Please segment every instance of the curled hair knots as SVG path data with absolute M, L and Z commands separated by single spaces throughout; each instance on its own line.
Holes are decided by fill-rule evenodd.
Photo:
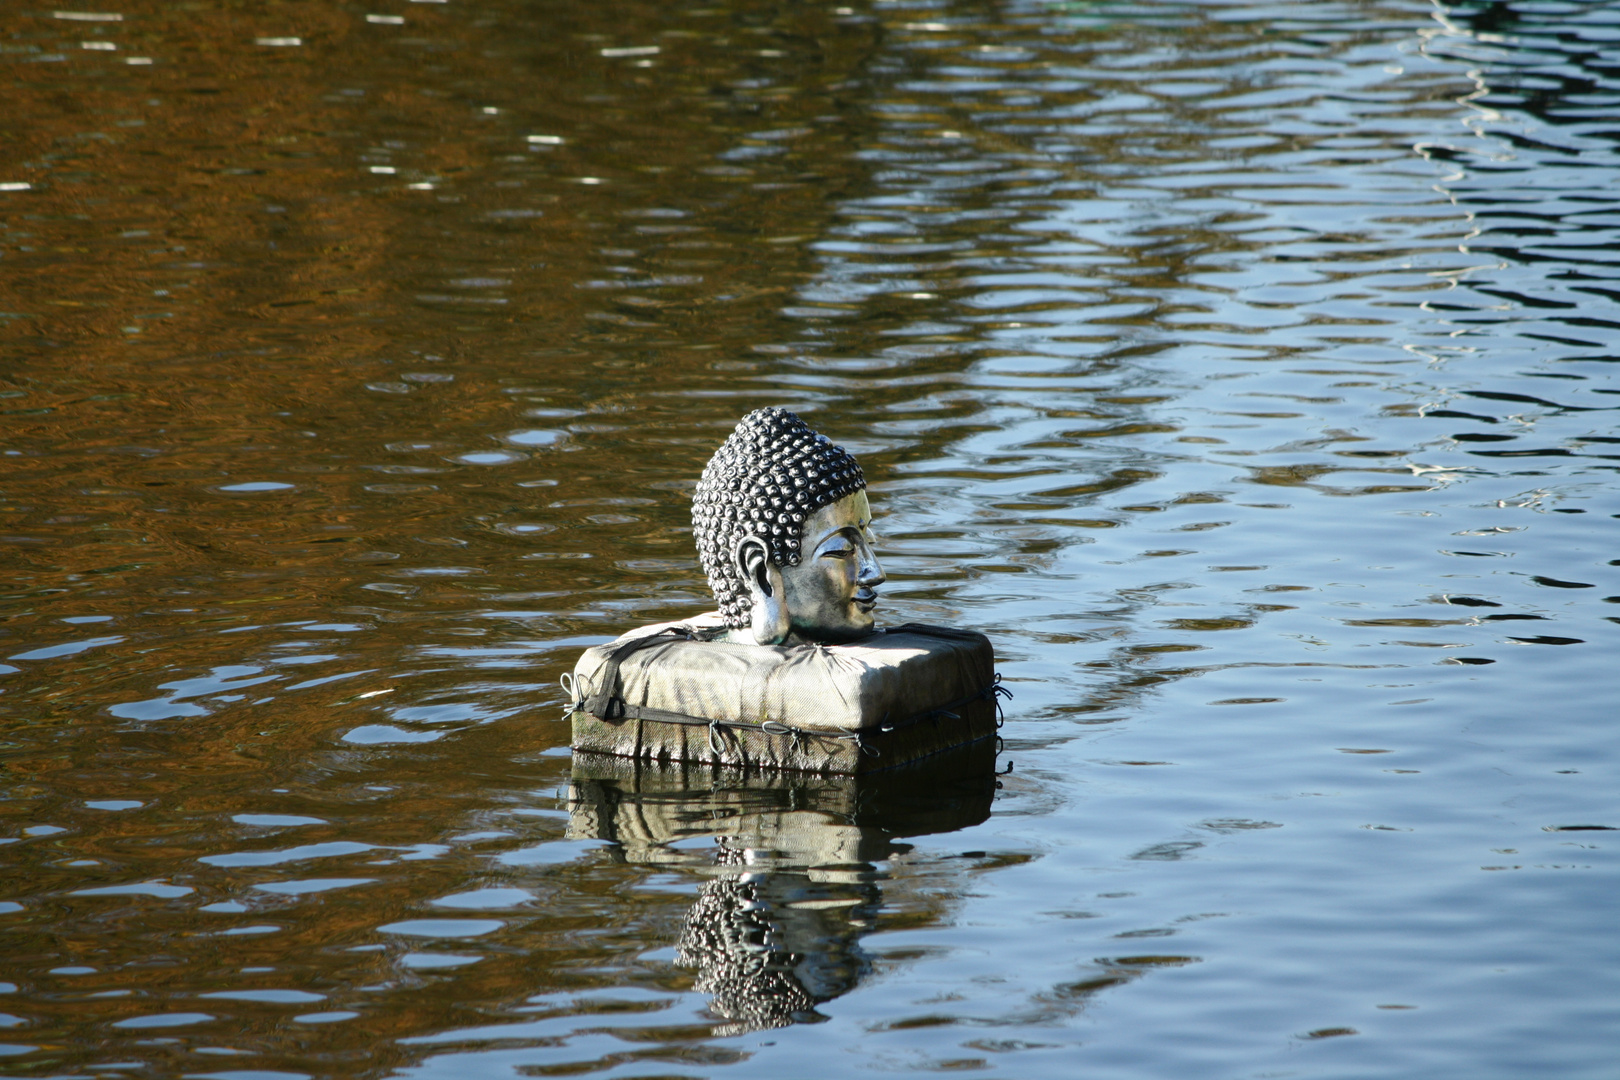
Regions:
M 841 447 L 814 431 L 795 413 L 777 406 L 747 413 L 707 463 L 693 497 L 694 532 L 700 559 L 727 626 L 748 626 L 751 605 L 746 584 L 731 558 L 737 542 L 751 534 L 765 541 L 771 561 L 779 567 L 800 563 L 804 521 L 815 511 L 867 486 L 857 461 Z

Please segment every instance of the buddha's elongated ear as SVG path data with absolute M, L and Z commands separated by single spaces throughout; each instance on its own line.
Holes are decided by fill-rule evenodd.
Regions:
M 790 618 L 786 603 L 781 572 L 771 561 L 766 541 L 755 535 L 747 535 L 736 544 L 734 558 L 749 593 L 751 605 L 751 630 L 756 643 L 764 645 L 779 644 L 787 638 L 791 627 Z

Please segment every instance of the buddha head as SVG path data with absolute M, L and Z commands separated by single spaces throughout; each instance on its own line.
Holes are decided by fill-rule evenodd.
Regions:
M 871 515 L 863 473 L 854 458 L 786 409 L 771 407 L 748 413 L 710 459 L 693 496 L 693 520 L 700 557 L 726 626 L 759 644 L 834 643 L 856 639 L 872 632 L 877 586 L 886 579 L 871 549 Z

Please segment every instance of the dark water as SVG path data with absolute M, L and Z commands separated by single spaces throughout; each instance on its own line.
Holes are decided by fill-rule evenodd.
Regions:
M 1620 5 L 1612 3 L 769 3 L 139 3 L 106 11 L 0 10 L 0 741 L 0 1073 L 31 1077 L 809 1077 L 954 1071 L 1015 1077 L 1616 1077 L 1616 880 L 1620 464 Z M 787 403 L 862 456 L 879 516 L 888 619 L 963 623 L 989 632 L 1013 690 L 996 787 L 972 761 L 882 783 L 633 770 L 570 759 L 556 680 L 583 644 L 703 607 L 686 496 L 706 457 L 743 411 Z

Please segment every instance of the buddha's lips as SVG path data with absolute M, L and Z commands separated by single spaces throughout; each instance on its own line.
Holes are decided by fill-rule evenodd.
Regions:
M 864 612 L 869 612 L 876 606 L 878 598 L 875 590 L 867 588 L 859 590 L 852 599 L 855 605 Z

